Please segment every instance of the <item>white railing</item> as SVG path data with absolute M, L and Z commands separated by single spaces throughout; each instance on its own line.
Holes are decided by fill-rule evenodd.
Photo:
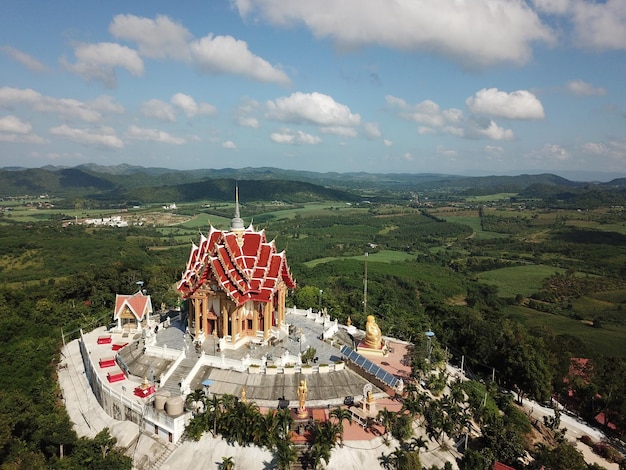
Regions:
M 182 350 L 177 357 L 174 362 L 170 367 L 160 378 L 160 386 L 162 387 L 180 364 L 186 357 L 185 352 L 186 351 Z

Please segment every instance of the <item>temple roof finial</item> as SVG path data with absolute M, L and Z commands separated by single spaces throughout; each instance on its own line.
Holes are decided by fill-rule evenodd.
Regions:
M 244 223 L 240 216 L 239 202 L 238 189 L 237 183 L 235 189 L 236 196 L 235 215 L 233 219 L 231 219 L 231 231 L 244 231 Z

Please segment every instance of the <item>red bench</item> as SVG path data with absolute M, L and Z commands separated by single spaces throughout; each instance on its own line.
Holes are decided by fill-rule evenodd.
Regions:
M 99 361 L 100 368 L 104 368 L 111 367 L 116 365 L 116 362 L 114 358 L 101 358 Z
M 99 336 L 97 340 L 97 344 L 108 344 L 112 342 L 112 339 L 110 335 L 106 336 Z
M 126 378 L 124 373 L 120 371 L 121 372 L 113 373 L 108 373 L 107 376 L 107 380 L 111 383 L 125 380 L 125 378 Z
M 119 343 L 114 343 L 112 346 L 112 350 L 115 351 L 117 351 L 128 345 L 128 342 L 123 342 L 125 343 L 117 342 Z

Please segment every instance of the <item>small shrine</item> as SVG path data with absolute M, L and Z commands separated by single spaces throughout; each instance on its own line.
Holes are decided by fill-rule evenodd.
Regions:
M 378 413 L 376 404 L 376 400 L 372 392 L 372 383 L 366 383 L 363 389 L 363 399 L 361 403 L 361 414 L 367 417 L 376 417 Z
M 139 331 L 147 327 L 147 322 L 149 315 L 153 313 L 153 309 L 150 295 L 144 295 L 141 290 L 131 295 L 117 294 L 116 299 L 114 315 L 114 320 L 116 323 L 116 330 L 120 331 L 124 330 Z

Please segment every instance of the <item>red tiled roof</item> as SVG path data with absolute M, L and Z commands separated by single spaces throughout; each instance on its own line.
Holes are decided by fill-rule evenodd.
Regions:
M 116 304 L 114 314 L 114 319 L 118 318 L 124 309 L 124 307 L 128 307 L 136 318 L 140 321 L 142 320 L 145 314 L 153 312 L 152 311 L 151 297 L 144 295 L 140 290 L 136 293 L 131 295 L 117 294 L 116 297 Z
M 278 253 L 273 241 L 267 241 L 263 230 L 258 232 L 251 226 L 241 232 L 216 230 L 212 226 L 208 236 L 201 235 L 200 243 L 197 247 L 193 242 L 187 266 L 178 285 L 178 289 L 185 299 L 190 296 L 202 285 L 212 279 L 219 285 L 238 306 L 250 300 L 261 302 L 269 302 L 280 281 L 284 282 L 288 288 L 294 288 L 295 284 L 286 261 L 285 251 Z
M 502 463 L 496 461 L 494 464 L 493 469 L 494 470 L 515 470 L 515 469 Z

